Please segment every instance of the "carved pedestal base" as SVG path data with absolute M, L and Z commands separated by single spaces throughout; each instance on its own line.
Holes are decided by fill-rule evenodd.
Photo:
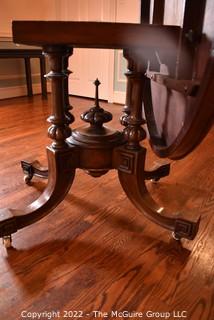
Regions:
M 151 179 L 156 180 L 168 175 L 170 167 L 169 165 L 165 165 L 150 172 L 145 170 L 145 165 L 146 149 L 140 146 L 139 141 L 145 137 L 145 132 L 141 126 L 144 122 L 141 118 L 141 114 L 140 109 L 135 112 L 128 114 L 125 122 L 126 126 L 123 132 L 113 131 L 102 124 L 112 119 L 112 115 L 101 108 L 98 101 L 98 90 L 99 80 L 95 81 L 96 89 L 96 105 L 82 115 L 82 119 L 91 125 L 79 128 L 71 132 L 68 124 L 73 118 L 68 116 L 68 111 L 66 108 L 66 116 L 60 118 L 59 115 L 48 117 L 52 125 L 49 130 L 49 134 L 54 141 L 51 146 L 47 148 L 48 164 L 48 169 L 43 169 L 37 161 L 31 163 L 24 161 L 21 162 L 22 167 L 25 174 L 25 182 L 29 183 L 34 176 L 42 178 L 48 178 L 48 183 L 46 188 L 38 199 L 22 210 L 4 208 L 0 210 L 0 237 L 2 237 L 5 247 L 11 247 L 11 235 L 20 229 L 35 222 L 48 214 L 64 199 L 70 188 L 73 182 L 76 168 L 82 169 L 87 173 L 97 178 L 112 169 L 118 170 L 119 180 L 127 196 L 139 210 L 143 214 L 155 223 L 173 232 L 174 237 L 177 241 L 182 238 L 193 239 L 197 232 L 200 220 L 194 222 L 179 218 L 171 217 L 165 209 L 157 205 L 151 197 L 145 185 L 145 180 Z M 50 74 L 55 79 L 56 83 L 63 81 L 64 73 Z M 137 74 L 137 88 L 140 89 L 142 79 L 141 75 Z M 141 99 L 136 107 L 141 107 Z M 134 78 L 134 75 L 129 76 L 132 82 Z M 56 101 L 60 97 L 56 94 Z M 62 84 L 61 93 L 64 87 Z M 62 52 L 66 51 L 63 47 Z
M 93 176 L 97 177 L 112 169 L 118 170 L 119 179 L 124 190 L 128 197 L 139 210 L 148 218 L 157 224 L 173 232 L 176 239 L 186 238 L 189 239 L 194 239 L 198 229 L 199 221 L 193 222 L 178 218 L 170 217 L 169 213 L 163 208 L 157 205 L 151 197 L 146 188 L 145 180 L 152 177 L 160 177 L 166 172 L 164 167 L 158 170 L 150 172 L 144 170 L 146 150 L 143 147 L 136 151 L 129 150 L 121 139 L 121 135 L 118 135 L 118 142 L 119 146 L 100 148 L 92 145 L 87 148 L 83 147 L 81 143 L 76 145 L 72 144 L 72 138 L 69 139 L 69 144 L 66 150 L 61 151 L 57 151 L 50 148 L 47 149 L 48 159 L 48 185 L 39 198 L 23 210 L 9 209 L 1 209 L 0 214 L 0 235 L 3 239 L 5 246 L 8 247 L 11 242 L 10 235 L 20 229 L 37 221 L 49 213 L 62 201 L 72 185 L 76 168 L 80 168 L 86 171 Z

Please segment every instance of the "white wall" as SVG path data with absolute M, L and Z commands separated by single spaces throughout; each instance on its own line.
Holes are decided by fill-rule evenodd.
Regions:
M 38 0 L 40 1 L 32 0 L 1 0 L 0 21 L 0 36 L 12 36 L 12 32 L 11 25 L 12 20 L 51 20 L 56 19 L 56 5 L 57 1 L 53 0 Z
M 127 70 L 127 60 L 123 56 L 123 50 L 115 50 L 114 65 L 114 85 L 113 102 L 124 104 L 125 103 L 126 89 L 126 84 L 127 80 L 124 74 Z M 119 22 L 140 23 L 141 0 L 116 0 L 115 22 Z
M 12 20 L 55 20 L 57 16 L 57 4 L 59 0 L 1 0 L 0 5 L 0 36 L 2 41 L 7 37 L 12 37 L 12 29 L 11 24 Z M 24 63 L 24 59 L 0 59 L 0 99 L 24 95 L 26 94 L 25 76 Z M 40 85 L 40 76 L 39 63 L 38 59 L 31 59 L 33 90 L 36 94 L 41 92 Z
M 186 0 L 165 0 L 164 17 L 164 24 L 167 25 L 173 25 L 182 26 L 183 22 L 183 15 L 184 11 L 185 3 Z M 154 1 L 155 0 L 151 0 L 150 11 L 150 24 L 152 21 L 153 13 Z
M 83 0 L 75 1 L 77 0 L 0 0 L 0 37 L 12 36 L 11 23 L 12 20 L 58 20 L 62 19 L 75 20 L 77 16 L 77 11 L 79 11 L 87 16 L 87 1 Z M 10 97 L 16 95 L 22 95 L 26 94 L 24 67 L 23 61 L 19 60 L 6 60 L 0 59 L 0 98 Z M 111 0 L 111 6 L 106 6 L 110 1 L 100 0 L 100 5 L 104 6 L 103 14 L 111 17 L 111 21 L 122 22 L 133 22 L 138 23 L 140 20 L 140 0 Z M 125 93 L 126 81 L 123 75 L 126 68 L 126 63 L 122 57 L 122 52 L 118 50 L 115 54 L 115 60 L 113 100 L 117 102 L 124 102 L 125 98 Z M 165 0 L 165 9 L 164 24 L 182 25 L 183 11 L 185 0 Z M 40 91 L 39 78 L 39 67 L 37 59 L 32 59 L 32 65 L 33 81 L 36 92 Z M 94 16 L 97 21 L 96 8 L 99 12 L 101 10 L 95 6 Z M 101 17 L 101 21 L 108 21 L 109 17 Z M 92 6 L 95 1 L 97 6 L 97 0 L 89 0 Z
M 182 26 L 183 24 L 183 17 L 185 4 L 185 0 L 165 0 L 164 20 L 164 24 L 167 25 L 173 25 Z

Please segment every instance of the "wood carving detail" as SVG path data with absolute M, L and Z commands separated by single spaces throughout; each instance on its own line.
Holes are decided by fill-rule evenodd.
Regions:
M 51 81 L 53 96 L 53 115 L 48 118 L 48 121 L 52 124 L 48 131 L 48 136 L 53 140 L 52 147 L 56 149 L 65 148 L 66 144 L 65 140 L 71 135 L 71 130 L 69 125 L 74 119 L 70 114 L 68 110 L 68 105 L 65 105 L 65 94 L 64 90 L 65 86 L 65 80 L 67 84 L 68 73 L 64 68 L 66 67 L 67 63 L 68 56 L 73 52 L 69 51 L 67 47 L 53 47 L 55 46 L 46 48 L 46 53 L 49 58 L 51 71 L 46 75 Z
M 87 111 L 82 114 L 81 117 L 82 120 L 89 123 L 91 127 L 96 129 L 102 128 L 103 124 L 112 120 L 112 114 L 109 112 L 100 107 L 99 103 L 99 99 L 98 88 L 101 83 L 100 82 L 97 78 L 94 82 L 95 88 L 95 106 L 91 108 Z
M 65 116 L 67 117 L 69 125 L 75 121 L 75 119 L 72 113 L 69 111 L 73 109 L 74 108 L 70 105 L 69 98 L 69 94 L 68 81 L 69 75 L 73 72 L 68 69 L 69 59 L 69 58 L 73 53 L 73 48 L 67 48 L 67 51 L 64 57 L 63 68 L 63 73 L 67 76 L 65 77 L 64 78 L 64 100 Z
M 146 133 L 142 126 L 146 121 L 142 118 L 142 112 L 143 94 L 142 96 L 144 82 L 144 78 L 143 74 L 140 68 L 138 71 L 138 64 L 134 62 L 133 54 L 134 56 L 136 51 L 124 50 L 124 56 L 128 61 L 128 67 L 129 71 L 126 73 L 127 79 L 127 90 L 126 105 L 123 111 L 126 114 L 121 117 L 121 124 L 125 126 L 124 132 L 124 136 L 127 142 L 127 148 L 135 150 L 139 148 L 139 142 L 146 138 Z
M 118 169 L 119 170 L 126 173 L 133 174 L 134 174 L 135 170 L 135 164 L 136 158 L 134 154 L 130 153 L 127 151 L 122 151 L 124 152 L 120 152 L 120 163 Z
M 133 151 L 133 156 L 136 155 L 136 172 L 132 173 L 119 168 L 118 169 L 118 173 L 121 184 L 125 192 L 128 197 L 139 210 L 141 212 L 149 219 L 159 225 L 167 229 L 172 231 L 176 239 L 179 240 L 182 238 L 186 238 L 192 240 L 196 236 L 199 226 L 200 218 L 194 222 L 179 218 L 170 217 L 169 213 L 162 207 L 157 204 L 151 197 L 146 187 L 145 182 L 146 177 L 144 172 L 145 164 L 146 149 L 140 148 L 139 150 Z M 123 154 L 122 147 L 120 150 L 121 154 Z M 126 149 L 124 145 L 124 151 Z
M 172 76 L 184 70 L 178 68 L 176 59 L 181 51 L 181 58 L 186 48 L 184 39 L 185 35 L 181 28 L 173 26 L 159 26 L 111 23 L 81 22 L 49 22 L 15 21 L 13 25 L 14 39 L 16 43 L 24 43 L 32 45 L 41 45 L 49 59 L 51 72 L 46 76 L 51 80 L 52 94 L 52 113 L 48 120 L 52 125 L 48 130 L 48 135 L 53 141 L 48 150 L 48 170 L 34 164 L 23 162 L 22 166 L 30 181 L 34 175 L 48 178 L 48 185 L 44 191 L 38 199 L 22 210 L 10 209 L 0 209 L 0 236 L 4 237 L 40 219 L 49 213 L 62 201 L 72 185 L 76 168 L 81 168 L 96 178 L 112 169 L 117 169 L 121 184 L 126 194 L 136 207 L 141 212 L 153 222 L 173 232 L 176 239 L 184 238 L 193 239 L 197 233 L 200 220 L 190 221 L 172 216 L 152 199 L 146 187 L 145 180 L 152 179 L 159 179 L 169 174 L 169 164 L 152 171 L 145 171 L 145 165 L 146 149 L 142 147 L 142 142 L 146 137 L 146 132 L 142 126 L 146 123 L 142 116 L 142 106 L 144 101 L 148 127 L 152 126 L 154 138 L 159 148 L 160 156 L 168 156 L 175 159 L 188 154 L 204 136 L 207 131 L 204 124 L 211 123 L 213 119 L 214 58 L 212 53 L 206 51 L 207 63 L 203 63 L 206 67 L 200 88 L 196 81 L 187 87 L 183 87 L 184 81 L 178 83 L 176 79 L 164 79 L 163 84 L 169 89 L 176 90 L 187 95 L 191 92 L 191 99 L 195 99 L 194 116 L 190 122 L 188 117 L 180 136 L 167 149 L 164 138 L 159 139 L 153 112 L 150 110 L 152 106 L 150 84 L 151 79 L 146 79 L 145 74 L 149 57 L 158 48 L 167 57 L 171 57 L 169 69 Z M 98 92 L 99 80 L 95 81 L 96 88 L 95 105 L 81 116 L 85 122 L 89 122 L 90 126 L 72 130 L 69 126 L 74 120 L 74 116 L 69 112 L 72 108 L 69 103 L 68 92 L 68 60 L 73 51 L 72 46 L 79 47 L 119 49 L 124 49 L 124 56 L 128 62 L 126 103 L 120 121 L 124 127 L 123 132 L 112 130 L 102 124 L 112 120 L 112 115 L 99 106 Z M 187 23 L 192 11 L 192 1 L 187 1 L 185 13 L 184 26 L 185 33 L 191 29 L 191 24 L 197 29 L 196 19 Z M 200 30 L 202 27 L 204 9 L 200 15 L 205 2 L 201 5 L 197 5 L 196 12 L 200 17 Z M 190 51 L 195 55 L 200 46 L 193 43 Z M 161 10 L 161 17 L 153 19 L 161 22 L 164 14 Z

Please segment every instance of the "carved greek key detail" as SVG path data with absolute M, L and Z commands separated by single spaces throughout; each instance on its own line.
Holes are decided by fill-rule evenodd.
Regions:
M 135 155 L 127 152 L 122 152 L 120 155 L 120 164 L 118 169 L 123 172 L 127 173 L 132 174 L 135 172 Z
M 175 223 L 175 229 L 174 233 L 177 238 L 184 238 L 193 239 L 195 236 L 198 230 L 199 225 L 200 221 L 200 218 L 196 223 L 182 219 L 177 219 Z

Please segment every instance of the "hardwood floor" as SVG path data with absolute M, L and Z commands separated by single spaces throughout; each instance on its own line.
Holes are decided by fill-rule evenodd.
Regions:
M 78 170 L 73 186 L 66 198 L 51 214 L 40 221 L 16 233 L 13 237 L 14 249 L 8 251 L 0 244 L 0 320 L 36 319 L 63 319 L 69 317 L 76 320 L 75 314 L 64 312 L 78 310 L 84 313 L 82 319 L 127 319 L 126 314 L 111 314 L 111 310 L 135 312 L 135 319 L 180 319 L 185 316 L 189 320 L 214 320 L 214 158 L 214 127 L 199 147 L 185 159 L 172 163 L 170 176 L 161 180 L 158 184 L 147 183 L 149 190 L 153 192 L 155 199 L 175 213 L 179 211 L 186 213 L 186 217 L 201 214 L 201 223 L 199 233 L 194 241 L 182 241 L 182 245 L 171 239 L 170 233 L 146 220 L 133 206 L 126 197 L 121 188 L 115 171 L 111 171 L 105 176 L 95 179 Z M 0 172 L 1 185 L 0 192 L 1 206 L 22 207 L 38 197 L 47 182 L 35 178 L 32 186 L 26 186 L 23 181 L 23 176 L 20 166 L 20 159 L 38 159 L 46 165 L 45 146 L 51 142 L 46 136 L 47 123 L 46 119 L 50 112 L 50 97 L 48 103 L 41 100 L 39 95 L 31 99 L 21 98 L 0 101 L 0 131 L 1 151 Z M 79 114 L 89 106 L 93 105 L 93 101 L 76 98 L 71 98 L 78 126 L 80 123 Z M 117 127 L 122 108 L 118 105 L 106 105 L 114 115 L 112 126 Z M 147 144 L 148 150 L 147 168 L 167 161 L 156 158 Z M 92 312 L 97 310 L 104 313 L 96 314 Z M 142 318 L 139 312 L 144 313 Z

